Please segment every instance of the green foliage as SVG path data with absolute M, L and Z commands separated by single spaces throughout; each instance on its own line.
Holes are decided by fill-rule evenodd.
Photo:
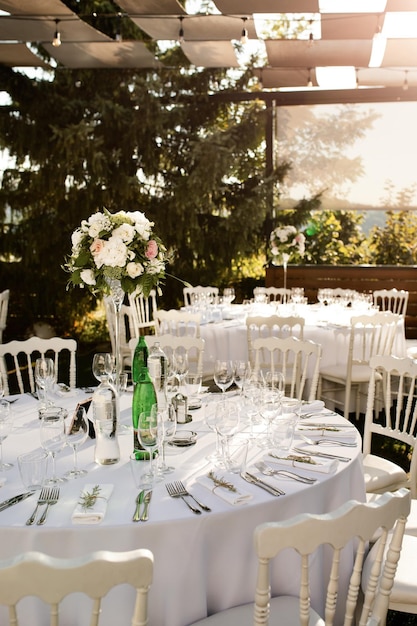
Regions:
M 385 265 L 413 265 L 417 263 L 417 214 L 411 211 L 388 211 L 385 225 L 383 228 L 379 227 L 374 227 L 369 235 L 371 253 L 375 263 Z

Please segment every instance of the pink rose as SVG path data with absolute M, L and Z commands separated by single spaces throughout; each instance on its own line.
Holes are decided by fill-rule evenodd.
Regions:
M 96 255 L 102 251 L 104 245 L 104 241 L 100 239 L 95 239 L 90 246 L 90 250 L 93 255 Z
M 154 259 L 157 256 L 158 252 L 158 246 L 155 240 L 150 240 L 148 243 L 146 252 L 145 253 L 146 258 L 150 259 Z

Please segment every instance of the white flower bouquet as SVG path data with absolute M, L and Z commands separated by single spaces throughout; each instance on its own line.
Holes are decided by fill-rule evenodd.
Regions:
M 291 225 L 278 227 L 271 232 L 270 237 L 270 248 L 271 262 L 275 265 L 280 265 L 288 263 L 291 260 L 296 261 L 301 260 L 305 252 L 305 237 L 303 233 L 298 231 L 295 227 Z
M 152 288 L 156 287 L 165 276 L 165 265 L 167 261 L 167 251 L 160 239 L 154 235 L 152 229 L 154 223 L 149 221 L 144 214 L 138 211 L 130 212 L 122 211 L 112 214 L 104 208 L 104 212 L 97 212 L 81 222 L 81 226 L 72 233 L 72 252 L 64 267 L 71 275 L 69 284 L 87 288 L 93 293 L 109 293 L 108 281 L 118 279 L 124 292 L 131 293 L 137 289 L 147 296 Z

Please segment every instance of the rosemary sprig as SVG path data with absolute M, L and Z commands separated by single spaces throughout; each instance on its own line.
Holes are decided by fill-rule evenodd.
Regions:
M 291 454 L 286 457 L 280 457 L 272 453 L 269 453 L 269 456 L 281 460 L 285 460 L 292 461 L 314 465 L 319 464 L 309 456 L 300 456 Z
M 95 485 L 91 492 L 83 492 L 80 497 L 81 498 L 79 503 L 84 510 L 88 509 L 93 508 L 98 498 L 101 491 L 101 487 L 99 485 Z
M 235 486 L 222 478 L 217 477 L 212 470 L 208 473 L 208 476 L 214 483 L 216 487 L 222 487 L 232 492 L 236 492 L 237 491 Z

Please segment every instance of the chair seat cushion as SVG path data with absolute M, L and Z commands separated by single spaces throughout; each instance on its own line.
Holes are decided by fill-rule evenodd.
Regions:
M 417 587 L 416 576 L 417 550 L 417 537 L 404 535 L 403 540 L 400 558 L 398 564 L 390 597 L 389 608 L 412 613 L 417 613 Z M 378 544 L 376 543 L 369 553 L 365 561 L 362 576 L 362 588 L 363 590 L 366 586 L 376 554 Z
M 253 626 L 254 620 L 254 603 L 234 607 L 215 614 L 207 618 L 198 621 L 189 626 Z M 281 596 L 271 599 L 269 624 L 276 624 L 280 626 L 294 626 L 299 623 L 299 597 Z M 310 613 L 309 626 L 324 626 L 324 620 L 311 608 Z
M 385 491 L 395 490 L 403 486 L 407 486 L 408 482 L 408 478 L 406 472 L 398 465 L 386 459 L 372 454 L 369 454 L 364 457 L 363 462 L 366 491 L 374 493 L 381 493 Z
M 325 367 L 320 369 L 320 376 L 331 381 L 343 383 L 346 381 L 347 375 L 346 365 L 334 364 L 334 365 Z M 353 384 L 368 383 L 371 375 L 371 368 L 367 365 L 353 365 L 351 373 L 351 381 Z M 377 376 L 376 379 L 380 381 L 381 377 L 380 374 L 376 372 Z

